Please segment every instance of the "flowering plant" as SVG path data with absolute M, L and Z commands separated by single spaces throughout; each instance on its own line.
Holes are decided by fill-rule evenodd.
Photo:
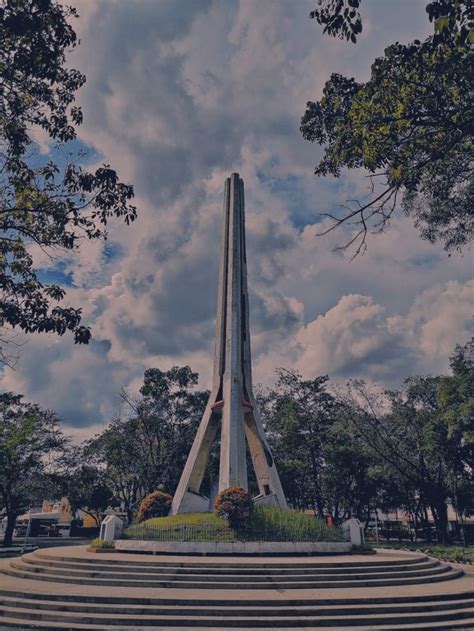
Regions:
M 160 517 L 168 515 L 173 497 L 167 493 L 160 491 L 156 491 L 146 496 L 141 502 L 136 518 L 138 523 L 156 517 Z
M 249 516 L 253 506 L 252 499 L 245 489 L 238 487 L 229 487 L 220 493 L 217 497 L 214 506 L 214 512 L 218 515 L 225 518 L 231 526 L 238 526 Z

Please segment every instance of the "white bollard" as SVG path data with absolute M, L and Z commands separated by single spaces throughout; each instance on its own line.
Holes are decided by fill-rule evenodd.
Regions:
M 365 542 L 364 533 L 363 527 L 358 519 L 354 518 L 349 518 L 351 519 L 346 520 L 342 525 L 343 534 L 346 540 L 351 542 L 352 545 L 362 546 Z
M 101 524 L 100 530 L 100 534 L 99 538 L 104 541 L 108 541 L 112 542 L 120 537 L 122 533 L 123 529 L 123 521 L 118 517 L 114 515 L 107 515 Z

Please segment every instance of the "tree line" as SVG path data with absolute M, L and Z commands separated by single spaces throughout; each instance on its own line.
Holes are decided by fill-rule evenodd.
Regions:
M 428 510 L 433 518 L 438 541 L 449 541 L 447 503 L 451 502 L 461 521 L 474 512 L 474 339 L 464 346 L 457 346 L 451 358 L 451 375 L 410 377 L 397 389 L 381 391 L 362 381 L 351 381 L 343 387 L 332 384 L 326 375 L 306 380 L 294 370 L 278 369 L 275 386 L 260 389 L 258 396 L 260 409 L 289 504 L 300 509 L 310 509 L 338 524 L 349 516 L 356 516 L 367 525 L 376 510 L 405 509 L 420 528 L 428 528 Z M 16 518 L 31 506 L 40 504 L 43 499 L 67 495 L 73 510 L 82 509 L 96 518 L 98 524 L 107 506 L 121 506 L 131 523 L 142 497 L 158 489 L 174 493 L 209 394 L 197 387 L 199 375 L 186 366 L 163 371 L 155 368 L 145 371 L 143 385 L 135 398 L 122 391 L 124 409 L 102 432 L 77 446 L 64 433 L 58 415 L 11 393 L 0 394 L 0 508 L 8 519 L 3 543 L 11 543 Z M 218 447 L 216 443 L 203 482 L 206 493 L 218 477 Z M 257 492 L 256 480 L 250 476 L 250 491 Z

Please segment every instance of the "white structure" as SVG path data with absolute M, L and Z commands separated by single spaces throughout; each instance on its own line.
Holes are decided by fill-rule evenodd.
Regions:
M 349 518 L 351 519 L 346 520 L 342 525 L 343 534 L 345 539 L 351 542 L 352 545 L 362 546 L 365 542 L 364 534 L 364 530 L 362 525 L 358 519 L 354 518 Z
M 252 389 L 246 249 L 245 239 L 244 190 L 243 181 L 235 172 L 225 182 L 224 212 L 217 303 L 215 352 L 213 386 L 210 397 L 180 480 L 172 505 L 171 514 L 183 512 L 204 512 L 211 509 L 209 499 L 201 494 L 200 488 L 212 446 L 220 430 L 221 443 L 220 448 L 219 492 L 231 486 L 237 486 L 247 489 L 246 439 L 248 443 L 260 493 L 254 500 L 286 507 L 286 501 L 270 450 L 265 437 Z
M 123 521 L 118 517 L 114 515 L 109 515 L 105 517 L 101 524 L 100 531 L 100 539 L 104 541 L 109 541 L 111 542 L 117 539 L 119 539 L 122 534 L 123 528 Z

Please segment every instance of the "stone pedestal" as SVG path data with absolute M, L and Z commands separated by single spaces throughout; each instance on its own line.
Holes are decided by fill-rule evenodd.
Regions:
M 365 542 L 364 531 L 363 527 L 361 523 L 358 519 L 354 518 L 350 518 L 343 523 L 342 526 L 343 533 L 346 540 L 350 541 L 352 545 L 362 546 Z
M 104 541 L 109 541 L 111 542 L 121 537 L 123 529 L 123 521 L 118 517 L 114 515 L 109 515 L 101 522 L 100 533 L 100 539 Z

